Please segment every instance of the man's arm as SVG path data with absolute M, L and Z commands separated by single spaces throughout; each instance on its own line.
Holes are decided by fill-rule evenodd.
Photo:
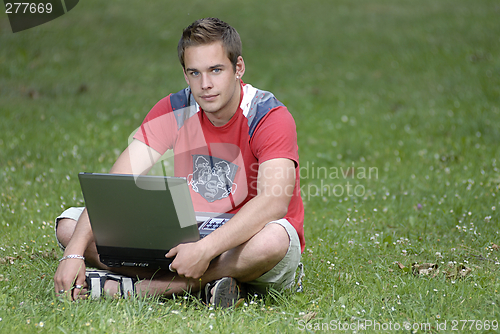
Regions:
M 182 244 L 172 249 L 165 257 L 171 257 L 176 256 L 171 267 L 176 270 L 178 274 L 187 277 L 197 279 L 201 277 L 207 269 L 211 260 L 226 251 L 242 244 L 259 232 L 268 222 L 283 218 L 286 214 L 295 186 L 295 162 L 285 158 L 279 158 L 266 161 L 259 166 L 257 182 L 257 195 L 244 205 L 232 219 L 206 237 L 195 243 Z
M 150 169 L 158 160 L 161 156 L 161 154 L 135 138 L 119 157 L 111 169 L 110 173 L 121 174 L 130 174 L 139 175 L 146 174 Z
M 134 140 L 130 144 L 121 154 L 111 169 L 110 173 L 121 174 L 133 174 L 135 175 L 146 174 L 156 161 L 162 156 L 157 152 L 138 140 Z M 86 210 L 85 210 L 76 226 L 75 231 L 71 240 L 66 248 L 65 255 L 70 254 L 82 254 L 86 249 L 93 238 L 92 232 L 90 228 L 90 224 Z
M 123 174 L 132 174 L 137 175 L 142 174 L 146 174 L 154 164 L 162 155 L 138 140 L 134 140 L 124 151 L 119 157 L 111 169 L 110 173 Z M 80 259 L 67 259 L 60 262 L 54 277 L 54 282 L 56 294 L 60 291 L 71 291 L 72 285 L 83 285 L 85 278 L 85 265 Z M 84 210 L 77 223 L 73 234 L 65 250 L 64 255 L 83 255 L 93 240 L 93 235 L 88 215 L 86 210 Z M 78 293 L 79 291 L 73 292 Z

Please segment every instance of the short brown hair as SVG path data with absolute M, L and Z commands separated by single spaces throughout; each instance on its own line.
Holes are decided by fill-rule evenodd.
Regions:
M 185 70 L 184 53 L 186 48 L 192 46 L 208 44 L 219 41 L 221 41 L 229 59 L 233 65 L 233 69 L 236 70 L 236 65 L 238 58 L 242 53 L 242 45 L 240 37 L 237 31 L 233 27 L 217 18 L 205 18 L 203 19 L 199 19 L 183 30 L 183 33 L 178 45 L 178 53 L 179 61 Z

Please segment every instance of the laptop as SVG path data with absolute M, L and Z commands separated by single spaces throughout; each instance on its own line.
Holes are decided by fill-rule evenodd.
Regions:
M 228 214 L 201 212 L 195 213 L 186 178 L 175 177 L 94 173 L 79 173 L 79 179 L 101 263 L 111 267 L 128 266 L 132 267 L 167 268 L 174 258 L 165 258 L 165 254 L 172 248 L 181 243 L 194 242 L 207 235 L 228 221 L 234 215 Z

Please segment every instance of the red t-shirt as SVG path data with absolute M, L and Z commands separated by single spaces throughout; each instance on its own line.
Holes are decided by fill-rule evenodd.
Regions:
M 151 109 L 134 137 L 163 155 L 169 148 L 174 150 L 174 176 L 187 177 L 195 211 L 236 213 L 242 206 L 257 194 L 257 177 L 259 164 L 268 160 L 278 158 L 288 158 L 295 162 L 295 168 L 281 173 L 295 173 L 296 181 L 288 211 L 285 217 L 297 231 L 303 252 L 305 245 L 303 224 L 304 210 L 300 192 L 299 161 L 295 122 L 285 106 L 270 93 L 256 89 L 250 85 L 242 83 L 242 90 L 240 106 L 228 123 L 220 127 L 214 126 L 207 118 L 193 98 L 189 88 L 163 98 Z M 292 189 L 266 189 L 277 195 L 281 190 L 292 193 Z M 284 177 L 279 172 L 275 177 Z

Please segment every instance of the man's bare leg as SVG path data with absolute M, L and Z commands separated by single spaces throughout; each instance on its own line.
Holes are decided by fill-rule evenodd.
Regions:
M 212 261 L 208 269 L 200 280 L 188 280 L 169 272 L 165 272 L 149 281 L 142 281 L 136 284 L 136 290 L 142 295 L 156 295 L 161 294 L 169 296 L 173 293 L 180 294 L 187 291 L 196 292 L 210 282 L 223 277 L 232 277 L 241 282 L 247 282 L 256 279 L 271 269 L 286 255 L 289 245 L 289 238 L 285 229 L 280 224 L 269 224 L 252 238 L 243 244 L 222 254 Z
M 78 222 L 74 220 L 69 218 L 63 218 L 58 221 L 56 232 L 57 237 L 60 243 L 65 247 L 67 246 L 74 232 L 77 223 Z M 96 246 L 93 240 L 87 249 L 84 254 L 87 263 L 92 266 L 101 269 L 110 269 L 100 262 Z
M 92 239 L 92 241 L 86 250 L 84 254 L 86 264 L 99 269 L 107 270 L 131 277 L 138 277 L 141 279 L 149 279 L 159 270 L 146 269 L 142 268 L 124 267 L 120 268 L 116 267 L 112 268 L 105 265 L 100 261 L 95 243 Z M 56 233 L 59 242 L 65 247 L 67 246 L 74 232 L 77 222 L 74 220 L 69 218 L 65 218 L 58 221 Z
M 187 279 L 165 270 L 161 270 L 154 272 L 140 268 L 108 268 L 99 261 L 96 247 L 93 241 L 85 253 L 86 260 L 90 265 L 103 269 L 107 269 L 131 277 L 137 276 L 143 280 L 135 284 L 136 292 L 141 295 L 164 295 L 181 294 L 187 291 L 196 292 L 209 282 L 227 276 L 232 277 L 241 282 L 245 282 L 253 280 L 270 270 L 285 256 L 289 246 L 289 238 L 285 229 L 280 224 L 268 224 L 258 233 L 245 243 L 222 254 L 213 260 L 205 273 L 199 280 Z M 62 245 L 67 246 L 76 225 L 76 221 L 69 219 L 61 219 L 58 224 L 57 235 Z M 108 280 L 105 285 L 105 290 L 110 294 L 118 293 L 118 282 Z

